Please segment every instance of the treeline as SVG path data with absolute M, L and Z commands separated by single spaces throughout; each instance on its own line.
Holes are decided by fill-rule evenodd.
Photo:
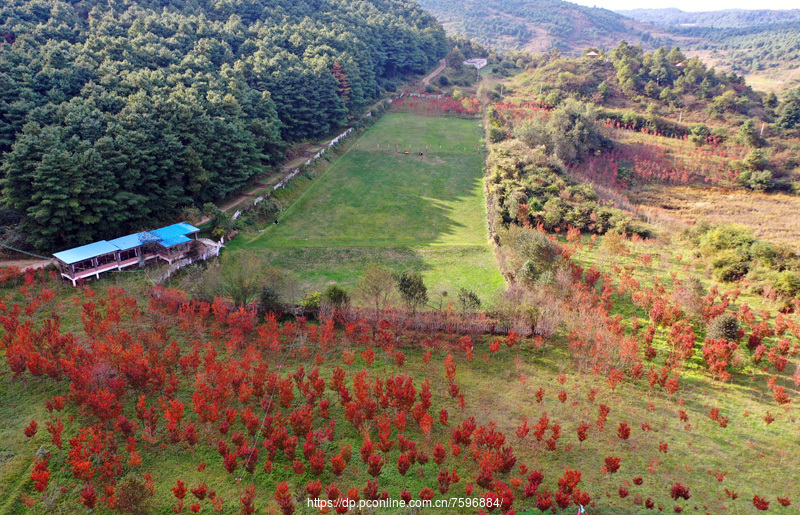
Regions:
M 447 53 L 446 37 L 440 25 L 414 3 L 401 0 L 314 0 L 306 2 L 283 0 L 245 0 L 237 2 L 158 0 L 83 0 L 79 2 L 12 0 L 0 6 L 0 144 L 4 206 L 22 219 L 20 228 L 31 245 L 41 249 L 60 248 L 129 232 L 177 214 L 182 207 L 222 199 L 281 158 L 288 143 L 320 137 L 360 115 L 383 89 L 393 89 L 401 75 L 424 72 Z
M 800 20 L 800 9 L 784 10 L 751 10 L 735 9 L 700 12 L 687 12 L 673 8 L 665 8 L 663 9 L 636 9 L 615 11 L 618 13 L 639 21 L 669 26 L 682 25 L 690 25 L 698 27 L 728 28 L 733 27 L 748 27 L 781 23 Z

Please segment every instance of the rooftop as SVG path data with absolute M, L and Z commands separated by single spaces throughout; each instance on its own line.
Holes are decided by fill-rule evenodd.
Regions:
M 142 245 L 146 243 L 159 240 L 158 237 L 149 232 L 140 232 L 110 240 L 109 243 L 121 250 L 128 250 Z
M 53 256 L 67 264 L 71 264 L 95 257 L 116 252 L 119 248 L 104 240 L 82 246 L 70 249 L 53 254 Z
M 185 221 L 148 232 L 141 232 L 117 238 L 109 241 L 103 240 L 78 247 L 58 252 L 52 255 L 66 264 L 71 264 L 119 251 L 132 249 L 150 242 L 159 242 L 164 248 L 191 241 L 186 235 L 196 233 L 200 230 Z

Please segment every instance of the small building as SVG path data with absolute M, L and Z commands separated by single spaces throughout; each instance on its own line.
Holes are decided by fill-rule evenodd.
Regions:
M 684 62 L 680 62 L 675 65 L 678 68 L 682 68 L 686 67 L 686 64 Z
M 72 282 L 73 286 L 77 286 L 77 281 L 93 276 L 99 278 L 100 273 L 112 270 L 119 270 L 137 264 L 142 267 L 150 259 L 161 259 L 171 264 L 175 261 L 184 257 L 191 246 L 192 234 L 196 240 L 199 229 L 185 222 L 181 222 L 149 232 L 141 232 L 117 238 L 109 241 L 103 240 L 52 254 L 56 259 L 62 276 Z
M 468 66 L 472 66 L 479 70 L 488 65 L 487 58 L 472 58 L 462 62 L 463 64 Z
M 599 56 L 599 53 L 598 53 L 594 51 L 591 51 L 584 55 L 586 55 L 586 57 L 594 58 Z

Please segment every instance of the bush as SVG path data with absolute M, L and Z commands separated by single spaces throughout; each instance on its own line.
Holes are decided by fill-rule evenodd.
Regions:
M 774 245 L 771 243 L 763 241 L 756 241 L 750 246 L 749 253 L 752 260 L 767 267 L 773 267 L 775 264 L 778 257 L 778 253 Z
M 706 254 L 710 254 L 722 250 L 739 248 L 744 249 L 749 248 L 755 240 L 749 228 L 741 225 L 723 225 L 707 231 L 700 238 L 699 244 L 702 252 Z
M 322 298 L 322 293 L 318 291 L 314 291 L 307 294 L 303 300 L 302 307 L 306 309 L 317 309 L 320 307 Z
M 121 482 L 117 487 L 117 491 L 118 509 L 120 513 L 134 515 L 143 515 L 153 512 L 153 503 L 154 491 L 143 479 L 137 476 L 132 476 Z
M 765 192 L 773 186 L 773 174 L 770 170 L 754 171 L 745 170 L 741 172 L 737 178 L 737 183 L 744 187 L 754 191 Z
M 324 299 L 333 306 L 339 308 L 347 305 L 350 301 L 349 295 L 345 289 L 337 285 L 331 285 L 324 291 Z
M 713 319 L 708 325 L 706 337 L 714 339 L 724 339 L 728 341 L 737 341 L 739 337 L 738 332 L 739 327 L 737 319 L 731 313 L 725 313 Z
M 490 143 L 499 143 L 505 139 L 505 134 L 503 130 L 499 128 L 495 127 L 490 127 L 487 134 L 488 139 Z
M 395 279 L 391 271 L 384 267 L 374 264 L 369 264 L 363 275 L 357 283 L 356 292 L 363 300 L 367 304 L 377 311 L 383 310 L 387 307 L 395 289 Z
M 279 312 L 282 310 L 281 305 L 281 295 L 272 286 L 264 286 L 259 294 L 258 301 L 258 310 L 260 317 L 268 313 Z
M 711 130 L 711 136 L 720 144 L 727 140 L 730 136 L 730 132 L 726 129 L 722 127 L 717 127 Z
M 519 270 L 517 274 L 519 281 L 522 283 L 530 286 L 534 284 L 541 273 L 540 270 L 537 269 L 536 264 L 529 260 L 525 262 Z
M 711 264 L 714 269 L 713 274 L 716 279 L 725 282 L 730 282 L 738 280 L 748 273 L 749 269 L 749 265 L 747 257 L 733 249 L 727 249 L 716 254 L 712 260 Z
M 459 288 L 458 301 L 460 307 L 462 311 L 470 311 L 478 309 L 481 305 L 481 302 L 478 296 L 474 291 L 463 288 Z
M 697 146 L 701 146 L 705 144 L 710 132 L 709 128 L 705 125 L 700 123 L 693 123 L 689 125 L 689 140 Z
M 414 311 L 428 302 L 427 289 L 421 275 L 416 272 L 403 272 L 399 277 L 397 283 L 397 288 L 403 301 L 409 310 Z
M 533 148 L 540 145 L 545 145 L 548 153 L 567 163 L 576 162 L 589 152 L 609 147 L 610 143 L 596 125 L 597 113 L 595 106 L 569 99 L 552 111 L 549 116 L 539 116 L 519 123 L 514 129 L 514 136 Z
M 794 297 L 800 294 L 800 276 L 795 272 L 789 270 L 776 273 L 772 276 L 770 282 L 772 287 L 780 293 L 788 297 Z
M 504 239 L 504 244 L 512 249 L 518 258 L 511 268 L 513 270 L 519 270 L 526 262 L 530 262 L 537 275 L 542 272 L 551 269 L 559 262 L 561 254 L 558 244 L 552 241 L 545 235 L 538 231 L 517 226 L 511 226 Z

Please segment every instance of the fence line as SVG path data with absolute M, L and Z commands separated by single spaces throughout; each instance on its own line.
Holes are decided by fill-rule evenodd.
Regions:
M 245 212 L 253 208 L 263 201 L 270 197 L 274 192 L 287 186 L 289 182 L 317 160 L 324 156 L 327 149 L 331 149 L 354 132 L 355 128 L 349 128 L 334 138 L 328 143 L 327 148 L 323 148 L 312 157 L 307 160 L 302 168 L 297 168 L 275 185 L 273 186 L 272 190 L 256 198 L 251 205 L 243 207 L 242 209 L 236 211 L 232 217 L 234 221 Z

